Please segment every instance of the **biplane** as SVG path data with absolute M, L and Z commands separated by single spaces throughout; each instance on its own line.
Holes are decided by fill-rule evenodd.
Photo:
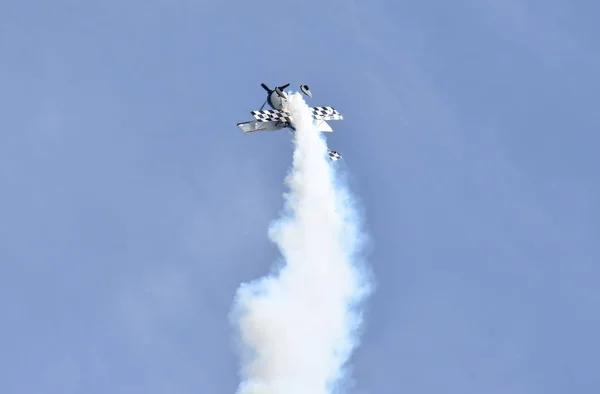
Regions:
M 263 83 L 261 85 L 268 94 L 265 101 L 259 110 L 250 111 L 255 120 L 239 123 L 236 125 L 246 134 L 263 131 L 274 131 L 286 128 L 290 129 L 292 133 L 296 131 L 291 113 L 285 109 L 284 105 L 288 98 L 288 94 L 284 91 L 290 84 L 275 87 L 275 89 L 271 89 Z M 333 107 L 323 106 L 321 107 L 309 107 L 313 117 L 313 121 L 318 131 L 323 132 L 333 132 L 332 127 L 326 122 L 329 120 L 342 120 L 343 116 Z M 334 161 L 340 159 L 341 155 L 338 152 L 328 149 L 328 155 L 330 159 Z M 301 85 L 300 90 L 304 95 L 312 98 L 312 93 L 307 85 Z M 268 104 L 272 109 L 263 109 Z

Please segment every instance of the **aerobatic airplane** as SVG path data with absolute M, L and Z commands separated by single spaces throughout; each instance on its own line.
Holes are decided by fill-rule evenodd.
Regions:
M 296 131 L 291 114 L 284 107 L 284 103 L 288 100 L 288 95 L 283 90 L 289 86 L 289 83 L 271 90 L 268 86 L 263 83 L 261 85 L 267 92 L 267 97 L 259 111 L 250 111 L 256 120 L 236 124 L 245 134 L 263 131 L 274 131 L 286 128 L 290 129 L 292 133 Z M 315 125 L 320 132 L 333 132 L 326 120 L 342 120 L 343 116 L 338 111 L 331 107 L 310 107 Z M 340 159 L 341 155 L 337 152 L 328 149 L 329 158 L 334 161 Z M 300 85 L 301 92 L 308 97 L 312 97 L 312 93 L 307 85 Z M 267 102 L 272 109 L 262 110 Z

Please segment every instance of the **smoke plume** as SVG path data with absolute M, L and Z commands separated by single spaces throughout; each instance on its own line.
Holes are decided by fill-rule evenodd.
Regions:
M 269 237 L 278 246 L 282 256 L 282 262 L 273 273 L 253 282 L 242 284 L 238 290 L 232 316 L 240 339 L 241 361 L 241 381 L 237 394 L 330 394 L 346 380 L 345 365 L 358 342 L 358 330 L 361 322 L 360 303 L 371 290 L 370 282 L 361 265 L 361 249 L 364 237 L 351 196 L 341 183 L 327 156 L 326 142 L 314 126 L 310 110 L 299 93 L 289 94 L 288 109 L 292 114 L 297 130 L 294 137 L 295 148 L 292 168 L 286 179 L 285 209 L 281 217 L 269 228 Z

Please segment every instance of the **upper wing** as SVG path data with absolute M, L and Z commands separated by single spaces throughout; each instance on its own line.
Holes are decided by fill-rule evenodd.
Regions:
M 273 131 L 278 130 L 284 127 L 284 124 L 278 121 L 262 122 L 256 120 L 254 121 L 250 121 L 236 124 L 245 134 L 262 131 Z
M 343 116 L 333 107 L 323 106 L 325 107 L 310 107 L 312 114 L 315 119 L 322 120 L 342 120 Z
M 275 121 L 286 122 L 291 123 L 291 116 L 289 112 L 281 110 L 270 109 L 268 110 L 264 110 L 252 111 L 251 114 L 260 122 L 268 122 Z

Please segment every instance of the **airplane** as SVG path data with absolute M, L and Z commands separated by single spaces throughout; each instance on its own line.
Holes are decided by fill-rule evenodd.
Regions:
M 250 111 L 256 120 L 239 123 L 236 125 L 246 134 L 262 131 L 275 131 L 285 128 L 289 128 L 293 134 L 296 130 L 291 114 L 283 107 L 288 98 L 288 94 L 283 90 L 291 84 L 288 83 L 284 85 L 275 87 L 275 89 L 270 89 L 266 84 L 261 83 L 262 88 L 267 92 L 267 97 L 265 101 L 258 111 Z M 310 107 L 314 120 L 315 125 L 320 132 L 334 132 L 326 120 L 342 120 L 343 116 L 338 111 L 331 107 Z M 338 152 L 328 149 L 328 156 L 330 160 L 335 161 L 342 157 Z M 300 86 L 301 92 L 312 99 L 312 93 L 307 85 L 304 84 Z M 272 109 L 262 110 L 267 103 Z

